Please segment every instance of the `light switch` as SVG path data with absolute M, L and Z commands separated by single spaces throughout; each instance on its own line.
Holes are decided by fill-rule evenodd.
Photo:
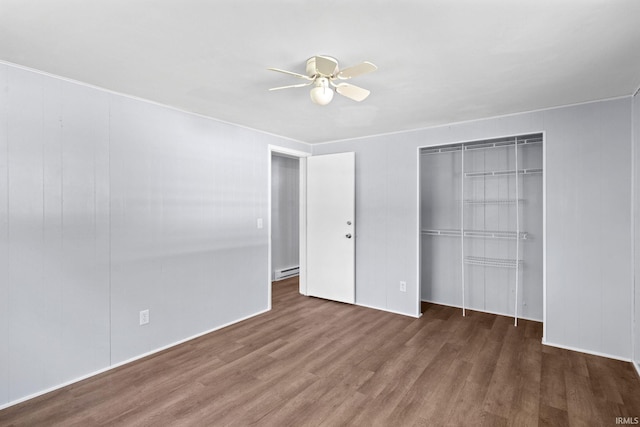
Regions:
M 257 221 L 257 227 L 258 229 L 262 229 L 263 227 L 263 220 L 262 218 L 258 218 Z

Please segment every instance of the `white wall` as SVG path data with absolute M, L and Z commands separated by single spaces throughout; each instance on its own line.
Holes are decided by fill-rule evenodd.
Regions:
M 272 177 L 271 181 L 272 201 L 271 217 L 272 233 L 272 267 L 274 271 L 280 269 L 294 267 L 299 265 L 299 187 L 300 175 L 299 160 L 274 154 L 272 160 Z
M 347 151 L 356 151 L 356 225 L 357 229 L 356 254 L 356 303 L 414 315 L 419 314 L 415 296 L 418 292 L 417 147 L 544 131 L 546 136 L 547 229 L 546 343 L 624 358 L 631 359 L 631 219 L 631 181 L 631 97 L 619 99 L 546 110 L 421 130 L 314 146 L 313 154 L 322 154 Z M 407 280 L 407 293 L 399 292 L 399 280 Z
M 308 146 L 10 66 L 0 63 L 0 406 L 206 331 L 268 309 L 268 228 L 256 229 L 256 218 L 268 219 L 268 144 L 308 151 Z M 138 326 L 139 310 L 150 309 L 150 325 Z

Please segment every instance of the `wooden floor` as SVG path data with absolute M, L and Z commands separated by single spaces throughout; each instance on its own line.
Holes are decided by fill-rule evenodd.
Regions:
M 366 426 L 505 425 L 521 426 L 538 425 L 616 425 L 616 417 L 640 417 L 640 380 L 630 363 L 541 346 L 541 323 L 522 321 L 516 329 L 510 318 L 474 312 L 463 318 L 459 309 L 429 304 L 421 320 L 350 305 L 299 296 L 296 279 L 274 283 L 272 311 L 57 391 L 0 411 L 0 426 L 187 425 L 200 426 L 237 425 L 292 426 L 315 425 L 329 426 L 344 425 Z

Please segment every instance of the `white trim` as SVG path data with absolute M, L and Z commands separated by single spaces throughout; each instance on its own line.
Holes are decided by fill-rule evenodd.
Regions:
M 310 146 L 310 143 L 258 129 L 244 125 L 219 119 L 199 113 L 186 110 L 151 100 L 132 95 L 119 92 L 102 87 L 58 75 L 44 71 L 17 64 L 0 59 L 0 64 L 45 76 L 50 78 L 54 78 L 65 82 L 74 84 L 106 93 L 158 106 L 183 113 L 194 116 L 241 128 L 278 138 Z
M 308 295 L 307 286 L 307 158 L 302 156 L 299 160 L 299 201 L 300 199 L 299 213 L 299 293 L 303 295 Z
M 637 362 L 640 358 L 640 355 L 636 354 L 636 331 L 638 327 L 638 319 L 636 319 L 636 264 L 636 233 L 635 220 L 637 212 L 636 181 L 637 173 L 636 168 L 637 166 L 635 156 L 636 156 L 635 141 L 636 137 L 635 108 L 635 104 L 634 99 L 638 92 L 637 90 L 631 100 L 631 189 L 630 187 L 631 195 L 630 229 L 631 241 L 630 240 L 631 248 L 631 349 L 632 359 L 637 370 L 638 368 Z
M 485 310 L 481 310 L 476 308 L 466 306 L 466 311 L 472 311 L 499 316 L 508 317 L 512 318 L 515 317 L 511 314 L 494 311 Z M 426 300 L 422 300 L 422 302 L 449 307 L 460 309 L 463 307 L 461 305 L 451 304 L 445 304 L 445 303 Z M 534 318 L 522 316 L 518 316 L 518 320 L 526 320 L 541 323 L 543 323 L 541 319 Z
M 0 405 L 0 410 L 2 410 L 15 405 L 73 384 L 103 373 L 160 352 L 208 334 L 224 328 L 241 322 L 268 312 L 270 310 L 264 310 L 241 318 L 192 336 L 158 348 L 115 364 L 109 366 L 49 388 L 9 402 L 5 404 Z
M 391 136 L 436 129 L 441 128 L 446 128 L 459 125 L 505 118 L 534 113 L 560 109 L 603 102 L 614 101 L 631 97 L 634 95 L 623 95 L 614 97 L 574 103 L 551 107 L 542 108 L 505 114 L 496 116 L 491 116 L 433 125 L 417 128 L 393 131 L 388 132 L 335 140 L 315 143 L 308 143 L 314 147 L 321 145 L 339 143 Z M 469 142 L 474 140 L 466 140 L 460 142 Z M 537 132 L 524 132 L 527 133 L 539 133 Z
M 421 228 L 422 225 L 421 220 L 421 159 L 420 152 L 421 148 L 417 146 L 417 174 L 416 172 L 417 180 L 417 206 L 416 204 L 417 220 L 416 240 L 417 248 L 417 274 L 416 278 L 417 286 L 417 309 L 416 314 L 418 317 L 422 316 L 422 309 L 421 305 L 422 297 L 421 287 L 422 283 L 422 249 L 421 241 L 422 243 Z
M 543 290 L 542 299 L 543 317 L 542 321 L 543 325 L 543 332 L 542 339 L 544 340 L 547 335 L 547 254 L 547 144 L 546 131 L 542 131 L 542 148 L 543 152 L 542 157 L 542 188 L 542 240 L 542 282 Z
M 404 316 L 415 318 L 420 318 L 422 314 L 416 315 L 393 310 L 365 304 L 359 303 L 356 302 L 354 305 L 365 308 L 377 310 Z
M 279 154 L 297 158 L 307 157 L 311 156 L 311 153 L 294 149 L 292 149 L 271 144 L 269 143 L 268 148 L 270 152 L 274 152 Z
M 639 378 L 640 380 L 640 362 L 632 362 L 632 363 L 635 368 Z
M 268 238 L 267 275 L 268 279 L 267 284 L 267 307 L 270 311 L 272 307 L 272 287 L 273 277 L 272 270 L 273 272 L 272 259 L 272 178 L 273 152 L 270 145 L 268 148 L 267 175 L 267 240 Z
M 632 362 L 631 358 L 626 358 L 605 353 L 583 349 L 571 346 L 569 346 L 548 342 L 542 340 L 542 344 L 548 346 L 582 353 L 617 360 L 628 362 Z
M 32 68 L 0 59 L 0 64 L 54 78 L 67 82 L 72 83 L 97 90 L 131 99 L 159 106 L 191 115 L 230 125 L 298 143 L 312 147 L 318 145 L 340 143 L 365 139 L 390 136 L 446 127 L 481 121 L 498 119 L 526 114 L 534 113 L 601 102 L 613 101 L 636 96 L 640 90 L 640 86 L 633 94 L 573 103 L 557 106 L 535 109 L 505 114 L 445 123 L 430 125 L 418 128 L 400 130 L 354 137 L 320 142 L 308 142 L 254 128 L 244 125 L 215 118 L 199 113 L 193 112 L 158 102 L 128 94 L 123 93 L 87 83 L 40 70 Z
M 272 299 L 272 288 L 271 284 L 273 279 L 272 270 L 272 220 L 271 216 L 272 206 L 272 158 L 274 153 L 290 157 L 299 159 L 299 190 L 300 194 L 299 207 L 299 285 L 300 293 L 306 295 L 306 189 L 306 157 L 311 156 L 311 153 L 270 144 L 268 145 L 267 192 L 267 205 L 268 253 L 267 273 L 268 281 L 267 285 L 268 293 L 268 308 L 271 309 Z

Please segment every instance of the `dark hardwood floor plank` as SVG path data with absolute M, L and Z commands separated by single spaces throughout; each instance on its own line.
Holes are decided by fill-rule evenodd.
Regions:
M 540 404 L 557 409 L 566 413 L 567 409 L 566 388 L 564 378 L 564 359 L 560 354 L 545 352 L 543 350 L 542 355 L 540 385 Z
M 540 404 L 539 417 L 539 421 L 538 425 L 541 427 L 569 427 L 569 423 L 568 414 L 566 410 L 562 410 L 545 404 Z
M 273 283 L 273 310 L 91 378 L 0 411 L 0 426 L 218 426 L 319 426 L 516 426 L 615 425 L 615 417 L 640 417 L 640 380 L 631 364 L 541 345 L 542 324 L 521 319 L 517 328 L 511 318 L 468 310 L 464 318 L 460 309 L 425 303 L 423 316 L 419 319 L 299 295 L 296 278 Z
M 446 417 L 443 421 L 445 425 L 459 426 L 472 425 L 479 425 L 483 414 L 483 404 L 488 388 L 488 384 L 479 383 L 471 380 L 468 375 L 456 397 L 452 399 L 452 404 Z
M 606 425 L 615 419 L 606 420 L 607 415 L 598 413 L 590 383 L 589 378 L 569 372 L 565 372 L 564 375 L 567 398 L 567 410 L 569 417 L 570 424 L 599 425 Z

